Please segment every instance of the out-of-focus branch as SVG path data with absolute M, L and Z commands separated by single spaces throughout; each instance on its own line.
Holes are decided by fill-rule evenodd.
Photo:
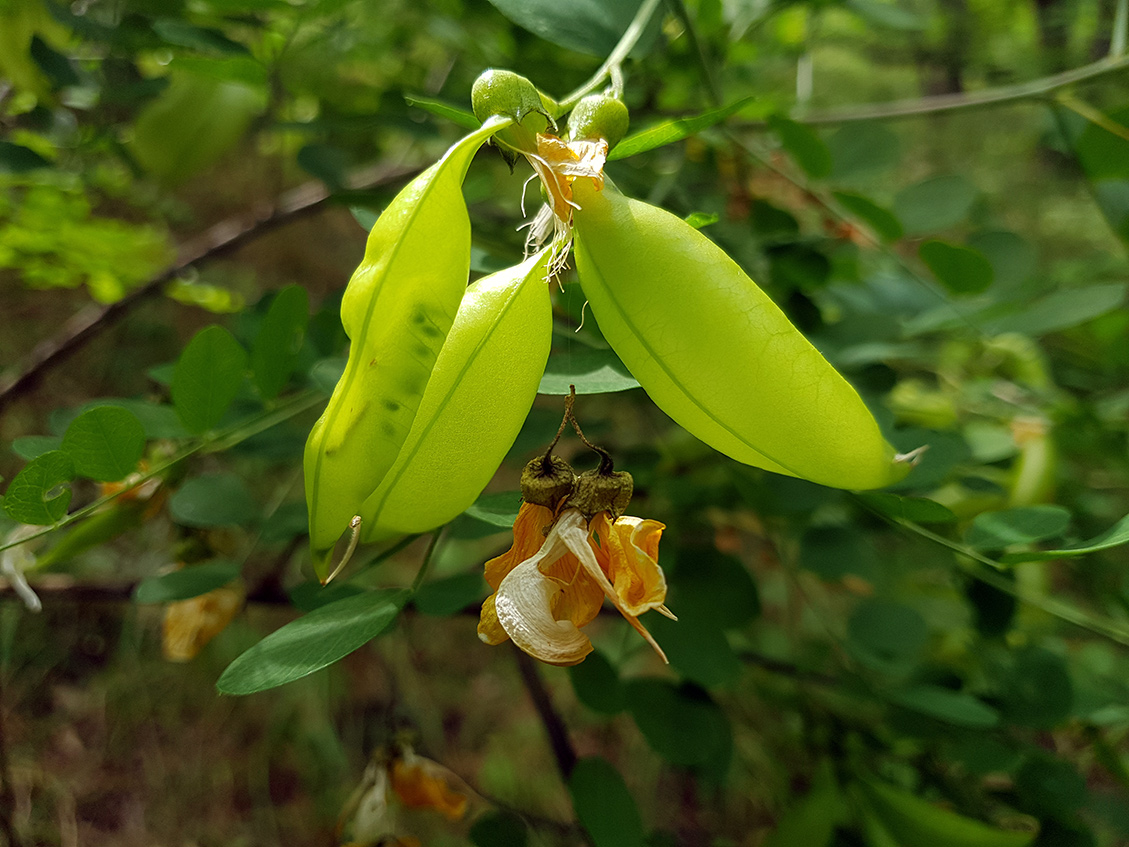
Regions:
M 284 225 L 322 210 L 334 197 L 321 182 L 311 181 L 286 192 L 276 203 L 262 206 L 214 225 L 201 235 L 183 245 L 175 262 L 151 279 L 116 302 L 108 305 L 91 304 L 67 320 L 56 334 L 41 341 L 0 379 L 0 411 L 13 399 L 25 392 L 49 369 L 146 300 L 161 293 L 166 285 L 190 267 L 226 255 Z M 347 182 L 350 190 L 364 190 L 400 181 L 419 172 L 419 166 L 377 165 L 352 174 Z
M 575 767 L 578 759 L 562 718 L 554 706 L 533 659 L 525 653 L 515 647 L 513 651 L 515 655 L 521 677 L 544 727 L 559 770 L 566 784 Z

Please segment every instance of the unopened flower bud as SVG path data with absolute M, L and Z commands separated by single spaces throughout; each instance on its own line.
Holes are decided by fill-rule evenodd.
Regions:
M 515 124 L 501 131 L 495 138 L 501 143 L 520 152 L 536 151 L 536 134 L 549 128 L 552 119 L 538 90 L 527 78 L 508 70 L 488 69 L 479 76 L 473 85 L 471 95 L 472 110 L 477 118 L 484 122 L 495 114 L 514 119 Z
M 617 98 L 604 94 L 592 94 L 581 99 L 571 113 L 568 120 L 569 140 L 590 140 L 603 139 L 607 141 L 609 150 L 615 146 L 626 134 L 629 123 L 629 113 L 624 103 Z

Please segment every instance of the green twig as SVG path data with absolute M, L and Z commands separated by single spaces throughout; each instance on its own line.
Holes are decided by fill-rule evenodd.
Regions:
M 1071 92 L 1062 92 L 1055 98 L 1057 103 L 1111 134 L 1129 142 L 1129 129 L 1123 125 L 1118 123 L 1088 103 L 1076 97 Z
M 644 0 L 632 21 L 612 52 L 592 77 L 582 86 L 560 101 L 562 112 L 570 110 L 582 98 L 592 92 L 612 74 L 614 68 L 618 68 L 629 55 L 648 25 L 661 0 Z
M 1091 81 L 1129 69 L 1129 55 L 1115 58 L 1106 58 L 1082 67 L 1023 83 L 986 89 L 978 92 L 965 92 L 902 100 L 886 103 L 861 105 L 836 109 L 813 111 L 792 116 L 808 124 L 840 124 L 853 122 L 913 117 L 1007 104 L 1036 99 L 1045 99 L 1059 90 L 1079 83 Z
M 438 542 L 445 526 L 434 531 L 421 563 L 420 567 L 410 588 L 412 594 L 416 594 L 423 583 L 430 568 Z
M 0 544 L 0 552 L 44 536 L 73 524 L 92 514 L 146 480 L 158 476 L 185 459 L 199 452 L 212 452 L 222 449 L 227 449 L 255 435 L 303 412 L 323 401 L 324 395 L 311 389 L 294 394 L 287 402 L 202 439 L 189 447 L 185 448 L 163 463 L 137 475 L 134 486 L 97 499 L 86 506 L 71 513 L 55 523 L 16 541 Z

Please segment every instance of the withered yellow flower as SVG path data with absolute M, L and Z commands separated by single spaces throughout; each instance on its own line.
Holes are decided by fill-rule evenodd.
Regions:
M 513 546 L 507 552 L 487 562 L 485 576 L 494 592 L 483 604 L 478 631 L 480 639 L 491 645 L 511 640 L 522 650 L 545 663 L 565 666 L 579 663 L 594 648 L 580 629 L 596 617 L 606 596 L 665 662 L 665 654 L 637 617 L 652 608 L 671 618 L 675 617 L 665 608 L 666 581 L 657 560 L 659 539 L 665 526 L 657 521 L 626 516 L 613 520 L 607 512 L 598 512 L 589 523 L 576 508 L 565 508 L 557 515 L 547 507 L 524 503 L 515 522 Z

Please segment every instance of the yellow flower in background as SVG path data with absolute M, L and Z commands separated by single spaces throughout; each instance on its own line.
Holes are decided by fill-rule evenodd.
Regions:
M 675 618 L 665 606 L 666 581 L 657 559 L 659 541 L 665 526 L 657 521 L 626 516 L 613 520 L 607 511 L 597 513 L 589 523 L 577 508 L 564 508 L 557 516 L 547 507 L 524 503 L 514 524 L 514 543 L 510 550 L 486 563 L 485 576 L 494 592 L 483 604 L 478 631 L 480 639 L 491 645 L 511 640 L 523 651 L 546 663 L 565 666 L 579 663 L 594 648 L 580 628 L 596 617 L 606 596 L 665 662 L 665 654 L 637 617 L 652 608 L 667 616 Z
M 168 661 L 185 662 L 192 660 L 216 636 L 225 629 L 242 607 L 244 599 L 244 593 L 241 587 L 220 587 L 197 597 L 170 603 L 166 606 L 163 620 L 162 643 L 164 656 Z

